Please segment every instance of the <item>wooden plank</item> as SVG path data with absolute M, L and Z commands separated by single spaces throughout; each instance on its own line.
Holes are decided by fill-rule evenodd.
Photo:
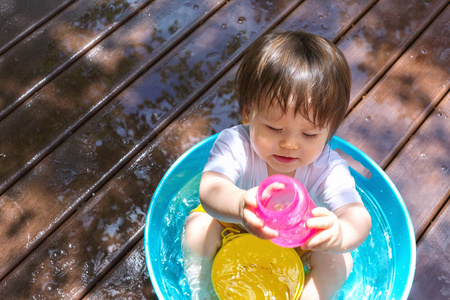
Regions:
M 419 38 L 404 54 L 367 95 L 362 102 L 353 109 L 337 132 L 339 136 L 349 141 L 367 154 L 382 167 L 385 167 L 435 106 L 448 90 L 450 67 L 450 62 L 448 58 L 449 39 L 435 39 L 447 29 L 450 16 L 450 8 L 446 8 L 439 16 Z
M 140 9 L 144 7 L 150 0 L 122 1 L 96 0 L 80 0 L 69 7 L 36 31 L 26 39 L 22 41 L 0 57 L 0 119 L 4 118 L 10 112 L 21 104 L 27 98 L 72 63 L 94 45 L 114 30 Z
M 318 0 L 316 1 L 307 1 L 301 5 L 301 8 L 297 9 L 290 14 L 277 28 L 282 30 L 305 31 L 313 33 L 326 38 L 331 41 L 336 41 L 343 37 L 343 33 L 345 32 L 365 13 L 372 8 L 373 4 L 378 0 L 344 2 L 342 1 L 334 1 Z M 371 14 L 370 10 L 367 14 Z
M 136 76 L 135 72 L 154 62 L 181 38 L 224 3 L 214 0 L 204 1 L 201 8 L 186 10 L 181 4 L 186 2 L 176 0 L 168 1 L 160 0 L 155 2 L 106 40 L 100 44 L 100 48 L 90 52 L 88 57 L 80 61 L 70 69 L 59 79 L 44 89 L 40 94 L 47 93 L 47 97 L 38 98 L 30 107 L 36 106 L 30 111 L 23 110 L 29 115 L 13 120 L 17 126 L 2 127 L 10 118 L 5 119 L 0 126 L 6 131 L 16 128 L 6 135 L 12 147 L 8 148 L 2 143 L 0 152 L 7 155 L 0 160 L 0 184 L 6 184 L 21 175 L 13 169 L 15 164 L 34 144 L 30 137 L 38 143 L 59 126 L 64 134 L 69 122 L 80 123 L 79 115 L 86 107 L 81 105 L 80 97 L 86 103 L 90 101 L 93 107 L 98 106 L 99 99 L 104 98 L 124 83 L 129 82 Z M 69 146 L 51 157 L 21 182 L 5 193 L 0 199 L 0 212 L 7 212 L 0 219 L 7 230 L 0 232 L 0 239 L 10 240 L 11 252 L 0 254 L 0 258 L 4 263 L 0 268 L 0 278 L 4 277 L 39 241 L 45 237 L 44 233 L 54 228 L 84 200 L 92 193 L 92 186 L 105 180 L 105 174 L 111 165 L 118 167 L 122 152 L 113 157 L 117 158 L 104 167 L 110 158 L 108 145 L 117 141 L 124 146 L 120 131 L 114 139 L 109 139 L 111 127 L 107 127 L 99 137 L 93 130 L 92 145 L 87 144 L 88 139 L 84 135 L 91 130 L 78 136 L 76 142 L 78 146 Z M 58 105 L 54 103 L 55 91 L 65 82 L 70 82 L 60 94 Z M 43 135 L 20 129 L 25 119 L 28 123 L 27 128 L 38 128 Z M 99 162 L 95 148 L 100 148 L 99 138 L 104 145 Z M 84 72 L 91 74 L 84 77 L 85 86 L 76 77 Z M 41 153 L 46 151 L 37 146 L 36 152 Z M 91 68 L 93 58 L 99 62 Z M 115 69 L 115 63 L 126 67 Z M 96 125 L 105 127 L 104 120 Z M 12 179 L 7 177 L 9 171 L 12 175 Z M 106 52 L 100 49 L 115 49 Z M 47 218 L 36 218 L 45 214 Z M 15 144 L 22 140 L 24 145 Z M 180 9 L 170 9 L 176 6 Z M 123 55 L 124 59 L 118 59 Z
M 445 0 L 425 1 L 381 0 L 366 14 L 338 44 L 339 47 L 347 58 L 351 58 L 350 66 L 352 74 L 352 83 L 350 109 L 356 105 L 367 91 L 376 83 L 405 50 L 417 37 L 422 31 L 449 2 Z
M 206 22 L 176 51 L 168 55 L 135 83 L 133 87 L 123 93 L 77 134 L 72 136 L 73 140 L 70 149 L 59 152 L 46 159 L 47 164 L 35 168 L 37 173 L 28 175 L 5 194 L 3 199 L 16 202 L 31 201 L 25 207 L 43 209 L 50 220 L 55 220 L 51 227 L 76 208 L 91 193 L 73 186 L 69 189 L 57 186 L 46 189 L 50 178 L 56 178 L 54 167 L 59 168 L 66 163 L 60 159 L 62 155 L 69 155 L 71 161 L 76 175 L 69 178 L 67 184 L 84 185 L 99 184 L 103 179 L 100 170 L 91 167 L 90 162 L 96 162 L 101 169 L 107 158 L 112 155 L 114 164 L 121 164 L 132 154 L 138 140 L 145 146 L 145 139 L 154 136 L 160 126 L 189 103 L 206 87 L 203 83 L 216 78 L 237 59 L 242 52 L 258 35 L 272 27 L 297 4 L 288 0 L 261 8 L 251 8 L 250 1 L 231 2 Z M 126 250 L 135 244 L 142 232 L 150 191 L 155 189 L 157 183 L 136 187 L 137 182 L 148 178 L 142 172 L 128 169 L 117 176 L 117 180 L 107 186 L 79 210 L 70 220 L 66 222 L 19 266 L 1 282 L 0 294 L 8 296 L 30 297 L 57 290 L 60 295 L 80 296 L 94 284 Z M 4 263 L 11 267 L 12 254 L 28 255 L 30 248 L 24 249 L 25 243 L 19 239 L 25 234 L 47 227 L 34 218 L 23 222 L 24 226 L 12 236 L 4 236 L 12 244 Z M 60 189 L 55 193 L 61 195 L 67 210 L 63 212 L 53 206 L 59 205 L 53 189 Z M 205 63 L 205 59 L 212 50 L 222 53 L 213 62 Z M 145 158 L 158 168 L 153 159 L 161 154 L 158 148 L 155 153 Z M 96 155 L 86 153 L 88 145 L 97 146 Z M 47 283 L 52 285 L 51 291 L 41 290 Z M 120 234 L 114 235 L 109 231 L 120 227 Z M 45 187 L 36 182 L 46 176 Z M 20 185 L 27 182 L 33 185 L 24 190 Z M 230 40 L 225 39 L 223 32 L 227 27 Z M 71 201 L 74 193 L 81 197 L 77 201 Z M 32 245 L 41 238 L 33 234 Z M 81 267 L 69 270 L 72 262 Z M 154 103 L 144 98 L 150 95 L 155 99 Z M 44 274 L 54 274 L 56 267 L 58 274 L 49 278 Z M 80 161 L 84 161 L 83 169 L 78 169 Z M 104 137 L 101 144 L 97 144 L 99 137 Z M 150 118 L 143 119 L 137 111 Z M 163 171 L 155 171 L 151 173 L 162 175 Z M 176 77 L 165 76 L 172 72 Z M 108 204 L 99 205 L 99 200 Z M 55 258 L 54 249 L 59 251 Z M 18 244 L 20 250 L 13 250 Z M 124 154 L 123 150 L 132 151 Z M 37 226 L 29 226 L 32 222 Z M 239 18 L 245 14 L 245 19 Z
M 154 290 L 149 277 L 145 259 L 145 254 L 143 240 L 142 238 L 136 246 L 125 258 L 123 263 L 116 266 L 102 281 L 97 287 L 82 299 L 100 300 L 117 298 L 118 299 L 137 299 L 148 300 L 152 299 L 157 300 L 158 298 Z
M 73 2 L 74 0 L 57 1 L 51 0 L 39 1 L 38 3 L 24 0 L 22 1 L 4 1 L 0 6 L 0 55 L 37 28 L 50 19 Z
M 437 300 L 448 300 L 450 297 L 450 254 L 449 250 L 450 244 L 450 206 L 447 198 L 446 204 L 418 244 L 417 253 L 417 259 L 416 276 L 411 291 L 409 299 L 414 300 L 430 299 Z
M 32 167 L 68 135 L 90 117 L 147 69 L 194 28 L 225 2 L 210 0 L 204 2 L 200 9 L 193 10 L 190 4 L 186 7 L 186 0 L 182 1 L 177 0 L 165 1 L 158 0 L 153 2 L 135 17 L 103 41 L 38 92 L 22 106 L 17 109 L 8 117 L 0 122 L 0 152 L 7 156 L 0 162 L 0 194 Z
M 394 161 L 390 164 L 386 171 L 398 188 L 404 199 L 410 214 L 414 226 L 416 237 L 420 237 L 435 216 L 447 200 L 450 195 L 450 158 L 449 154 L 450 144 L 450 94 L 449 93 L 442 101 L 396 157 Z

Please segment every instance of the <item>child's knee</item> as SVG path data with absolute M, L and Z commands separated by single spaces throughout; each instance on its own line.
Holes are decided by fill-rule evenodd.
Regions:
M 207 257 L 213 257 L 217 251 L 221 244 L 221 233 L 223 226 L 216 220 L 207 214 L 206 213 L 194 212 L 186 219 L 185 230 L 183 241 L 183 246 L 199 255 Z
M 327 274 L 333 278 L 339 283 L 342 284 L 346 281 L 350 274 L 352 270 L 353 266 L 353 261 L 352 257 L 350 253 L 336 254 L 326 253 L 320 252 L 316 252 L 311 258 L 311 267 L 322 274 Z
M 353 266 L 353 260 L 350 253 L 338 254 L 327 253 L 318 251 L 319 252 L 312 252 L 307 258 L 311 268 L 311 272 L 309 273 L 309 277 L 305 284 L 301 299 L 330 299 L 333 295 L 345 282 L 349 276 Z
M 345 253 L 341 254 L 336 254 L 333 258 L 335 276 L 339 279 L 340 283 L 341 284 L 346 283 L 345 282 L 348 278 L 352 270 L 353 266 L 353 259 L 350 253 Z
M 343 255 L 344 269 L 346 273 L 346 279 L 348 278 L 353 268 L 353 259 L 350 252 L 342 254 Z

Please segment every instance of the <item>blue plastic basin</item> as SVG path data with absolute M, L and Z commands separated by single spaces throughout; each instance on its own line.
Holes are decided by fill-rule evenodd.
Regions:
M 349 143 L 338 137 L 333 137 L 329 145 L 334 149 L 339 149 L 363 165 L 372 174 L 369 179 L 360 174 L 351 168 L 351 172 L 355 179 L 359 191 L 375 200 L 378 208 L 386 221 L 389 228 L 389 241 L 392 246 L 392 264 L 389 277 L 389 290 L 382 294 L 384 299 L 407 299 L 412 285 L 416 261 L 416 250 L 414 230 L 409 214 L 400 194 L 390 179 L 378 165 L 364 153 Z M 169 288 L 165 280 L 161 262 L 161 232 L 164 216 L 167 212 L 169 204 L 178 192 L 182 188 L 195 176 L 201 173 L 217 135 L 214 135 L 197 144 L 180 157 L 171 167 L 164 176 L 154 193 L 147 216 L 145 228 L 145 253 L 147 266 L 154 289 L 159 299 L 175 299 L 169 292 Z M 182 214 L 174 213 L 173 218 L 186 217 Z

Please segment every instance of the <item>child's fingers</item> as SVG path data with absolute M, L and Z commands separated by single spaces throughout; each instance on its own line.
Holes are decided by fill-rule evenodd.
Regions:
M 326 208 L 322 207 L 315 207 L 311 212 L 314 218 L 315 217 L 322 217 L 327 216 L 333 213 Z
M 272 239 L 278 237 L 278 231 L 277 231 L 266 226 L 265 225 L 262 229 L 263 237 L 261 238 L 268 239 Z
M 302 245 L 302 249 L 318 250 L 324 247 L 324 245 L 326 245 L 330 239 L 326 232 L 320 232 L 313 237 L 311 238 Z
M 262 200 L 264 200 L 271 196 L 275 191 L 282 190 L 286 187 L 285 186 L 283 183 L 275 182 L 271 184 L 263 191 L 262 196 Z
M 257 205 L 256 196 L 257 188 L 253 188 L 249 190 L 248 190 L 244 196 L 245 207 L 256 207 Z
M 303 250 L 304 249 L 316 250 L 329 251 L 333 251 L 339 247 L 342 241 L 340 235 L 335 234 L 329 230 L 324 230 L 326 231 L 321 231 L 315 235 L 302 245 Z
M 309 228 L 323 229 L 327 229 L 331 227 L 337 222 L 337 218 L 332 212 L 327 209 L 322 207 L 317 207 L 319 208 L 314 208 L 312 211 L 312 218 L 308 219 L 306 223 Z
M 337 216 L 335 214 L 324 208 L 315 208 L 312 213 L 314 217 L 307 220 L 307 227 L 312 228 L 318 229 L 318 232 L 302 245 L 303 249 L 319 250 L 328 251 L 338 248 L 342 241 L 342 235 Z
M 265 225 L 263 220 L 258 217 L 251 211 L 247 209 L 245 209 L 244 212 L 244 222 L 249 225 L 255 228 L 262 229 L 264 226 Z
M 249 232 L 258 237 L 264 239 L 270 239 L 274 238 L 278 236 L 278 232 L 266 226 L 265 227 L 264 221 L 259 218 L 252 212 L 248 210 L 247 209 L 244 213 L 244 226 Z
M 334 220 L 328 217 L 313 217 L 315 218 L 308 219 L 306 223 L 308 228 L 323 229 L 327 229 L 333 226 L 334 224 Z

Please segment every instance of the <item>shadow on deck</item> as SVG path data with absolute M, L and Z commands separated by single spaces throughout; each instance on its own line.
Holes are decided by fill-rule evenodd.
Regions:
M 121 297 L 156 299 L 146 270 L 143 249 L 143 230 L 150 199 L 163 174 L 179 156 L 197 142 L 240 121 L 232 83 L 238 62 L 244 51 L 258 36 L 271 29 L 302 30 L 321 35 L 335 42 L 347 57 L 353 74 L 351 105 L 346 120 L 337 134 L 367 153 L 387 172 L 402 194 L 413 221 L 418 247 L 417 269 L 410 299 L 448 299 L 450 292 L 449 222 L 450 112 L 449 80 L 450 62 L 450 8 L 445 0 L 423 1 L 380 0 L 334 1 L 317 0 L 303 1 L 210 0 L 200 1 L 166 0 L 62 1 L 58 4 L 45 0 L 38 4 L 8 2 L 0 5 L 0 224 L 0 241 L 4 248 L 0 255 L 0 294 L 7 298 L 87 298 L 98 299 Z

